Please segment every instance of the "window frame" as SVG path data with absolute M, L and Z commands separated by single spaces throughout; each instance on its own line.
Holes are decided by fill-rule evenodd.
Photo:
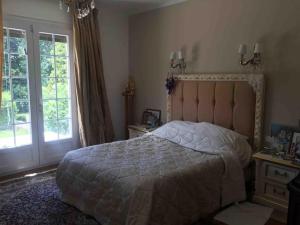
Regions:
M 30 118 L 32 133 L 31 131 L 32 140 L 32 144 L 27 146 L 19 146 L 11 148 L 4 148 L 0 149 L 0 175 L 5 175 L 13 172 L 17 172 L 51 164 L 58 163 L 68 151 L 76 149 L 80 147 L 78 128 L 77 111 L 77 106 L 75 92 L 75 78 L 73 65 L 73 45 L 72 28 L 70 23 L 57 23 L 10 15 L 4 15 L 3 25 L 10 28 L 24 30 L 26 31 L 27 45 L 28 67 L 29 90 L 30 94 L 29 98 L 30 102 L 31 120 Z M 39 52 L 38 32 L 61 34 L 62 35 L 69 35 L 70 77 L 71 86 L 70 88 L 71 96 L 72 130 L 73 138 L 49 142 L 43 142 L 43 123 L 41 111 L 41 84 Z
M 11 146 L 4 148 L 0 147 L 0 150 L 8 148 L 9 149 L 18 147 L 27 146 L 32 144 L 32 130 L 31 107 L 30 87 L 29 78 L 30 73 L 29 68 L 28 43 L 28 34 L 26 30 L 24 29 L 19 29 L 14 27 L 4 26 L 3 29 L 5 29 L 7 45 L 7 52 L 5 52 L 6 49 L 3 49 L 3 55 L 7 54 L 8 60 L 8 74 L 3 74 L 9 76 L 3 76 L 2 79 L 8 79 L 9 83 L 11 98 L 9 101 L 3 101 L 2 104 L 4 103 L 8 103 L 10 105 L 11 109 L 11 123 L 6 127 L 10 127 L 12 128 L 13 138 L 14 141 L 13 146 Z M 25 33 L 24 38 L 26 42 L 26 51 L 24 48 L 24 54 L 22 54 L 15 52 L 11 52 L 10 49 L 10 31 L 21 31 Z M 23 76 L 13 76 L 11 73 L 12 69 L 11 68 L 11 56 L 15 56 L 13 55 L 24 56 L 26 57 L 26 74 L 23 74 Z M 25 102 L 29 104 L 28 107 L 29 121 L 23 122 L 25 123 L 20 123 L 16 122 L 16 115 L 14 111 L 14 106 L 13 108 L 14 103 L 23 103 L 21 102 L 25 103 Z M 26 84 L 27 94 L 28 94 L 27 99 L 14 99 L 13 82 L 18 79 L 22 79 L 26 80 Z M 17 142 L 17 138 L 18 138 L 16 134 L 17 132 L 16 130 L 18 126 L 22 126 L 23 125 L 30 126 L 29 133 L 30 131 L 30 139 L 31 137 L 30 143 L 27 143 L 22 145 L 18 145 Z
M 74 134 L 73 129 L 73 121 L 72 123 L 73 117 L 72 111 L 73 107 L 72 102 L 73 102 L 71 92 L 72 94 L 71 68 L 70 63 L 71 59 L 70 52 L 70 36 L 65 34 L 47 33 L 42 32 L 38 32 L 39 38 L 41 33 L 42 34 L 46 34 L 51 35 L 52 42 L 54 49 L 52 50 L 54 50 L 53 54 L 46 55 L 42 54 L 40 50 L 39 52 L 40 55 L 39 60 L 39 64 L 41 67 L 41 58 L 42 56 L 49 57 L 53 58 L 54 66 L 54 77 L 46 77 L 49 79 L 55 79 L 55 97 L 48 98 L 44 98 L 43 93 L 43 89 L 42 80 L 46 78 L 42 75 L 41 69 L 40 68 L 41 90 L 41 100 L 43 104 L 50 101 L 55 101 L 56 103 L 56 119 L 52 121 L 56 123 L 58 124 L 63 121 L 71 121 L 71 137 L 63 138 L 61 138 L 61 134 L 58 125 L 57 138 L 58 139 L 52 140 L 46 140 L 45 133 L 45 127 L 43 130 L 44 137 L 43 137 L 45 142 L 58 141 L 62 141 L 66 139 L 71 139 Z M 65 36 L 67 41 L 68 46 L 67 47 L 67 54 L 65 55 L 57 55 L 55 51 L 55 36 Z M 57 74 L 56 59 L 62 57 L 60 58 L 65 58 L 68 60 L 67 63 L 67 73 L 68 73 L 66 77 L 58 77 Z M 71 103 L 68 107 L 69 109 L 70 116 L 68 117 L 63 118 L 59 118 L 59 102 L 63 101 L 65 100 Z M 67 81 L 68 85 L 68 95 L 69 96 L 65 97 L 58 96 L 58 91 L 57 87 L 59 83 L 57 80 L 59 80 L 59 79 Z M 43 125 L 44 127 L 45 123 L 51 121 L 45 118 L 43 118 Z M 44 108 L 42 105 L 43 109 L 44 111 Z

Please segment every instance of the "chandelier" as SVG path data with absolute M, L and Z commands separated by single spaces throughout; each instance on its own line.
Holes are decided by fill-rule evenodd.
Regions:
M 63 10 L 65 4 L 67 8 L 67 12 L 69 13 L 70 12 L 70 8 L 71 6 L 73 7 L 78 19 L 81 19 L 87 16 L 95 7 L 95 0 L 59 0 L 59 6 L 60 10 Z

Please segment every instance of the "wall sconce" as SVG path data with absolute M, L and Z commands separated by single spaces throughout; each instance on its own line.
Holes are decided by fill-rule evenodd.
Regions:
M 177 54 L 175 52 L 171 52 L 170 57 L 170 68 L 174 69 L 179 68 L 183 73 L 186 68 L 186 64 L 181 51 L 178 51 Z M 177 58 L 178 55 L 178 60 Z
M 241 57 L 240 60 L 240 64 L 243 66 L 245 66 L 249 64 L 253 66 L 257 66 L 261 65 L 262 61 L 261 56 L 261 48 L 260 44 L 256 43 L 254 47 L 254 53 L 253 57 L 248 60 L 245 59 L 245 55 L 247 54 L 247 46 L 245 44 L 241 44 L 239 48 L 239 53 Z

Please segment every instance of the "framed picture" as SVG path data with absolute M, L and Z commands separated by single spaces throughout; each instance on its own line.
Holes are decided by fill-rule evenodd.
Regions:
M 145 111 L 143 112 L 142 121 L 143 126 L 144 125 L 148 125 L 148 122 L 149 118 L 151 115 L 149 112 Z
M 297 163 L 300 163 L 300 132 L 294 132 L 292 141 L 290 151 L 291 156 L 294 158 Z
M 275 145 L 277 150 L 280 151 L 284 152 L 285 154 L 289 155 L 289 152 L 292 140 L 294 130 L 296 129 L 294 128 L 289 126 L 278 124 L 272 124 L 271 127 L 271 135 L 274 139 Z
M 157 118 L 160 123 L 161 119 L 161 110 L 153 109 L 146 109 L 146 111 L 151 113 L 152 114 Z
M 142 124 L 146 125 L 150 127 L 156 127 L 160 125 L 161 121 L 161 110 L 151 109 L 146 109 L 143 113 Z

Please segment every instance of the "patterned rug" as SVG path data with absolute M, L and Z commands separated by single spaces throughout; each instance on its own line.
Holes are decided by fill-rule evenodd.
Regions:
M 0 224 L 3 225 L 75 225 L 100 225 L 92 218 L 82 213 L 75 208 L 60 201 L 59 196 L 59 191 L 56 185 L 55 178 L 55 172 L 51 172 L 45 173 L 34 177 L 21 179 L 16 181 L 0 184 Z
M 62 202 L 59 197 L 59 191 L 55 179 L 55 170 L 48 172 L 39 174 L 33 177 L 29 177 L 23 178 L 9 182 L 0 183 L 0 225 L 100 225 L 96 220 L 91 217 L 84 214 L 75 208 Z M 208 225 L 208 223 L 198 223 L 193 225 Z

